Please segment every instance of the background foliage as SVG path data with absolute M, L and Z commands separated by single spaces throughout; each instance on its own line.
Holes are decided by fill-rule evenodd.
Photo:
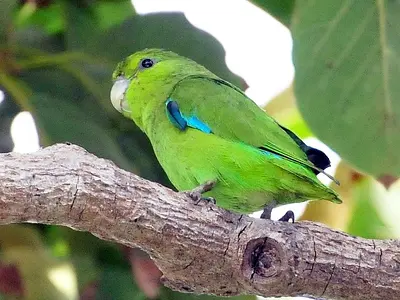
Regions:
M 397 35 L 400 17 L 400 4 L 395 1 L 376 0 L 358 1 L 333 0 L 319 1 L 297 0 L 251 1 L 271 14 L 291 30 L 294 42 L 293 56 L 296 69 L 296 82 L 266 106 L 266 111 L 303 138 L 317 136 L 344 158 L 336 170 L 336 177 L 343 183 L 335 188 L 345 202 L 341 205 L 323 202 L 311 202 L 301 219 L 319 221 L 355 235 L 371 238 L 392 238 L 400 236 L 398 200 L 400 185 L 396 180 L 400 172 L 399 143 L 400 105 L 398 99 L 399 58 L 400 44 Z M 154 181 L 171 186 L 155 158 L 148 141 L 133 123 L 114 111 L 109 100 L 110 76 L 117 62 L 134 51 L 148 47 L 166 48 L 196 60 L 220 76 L 243 88 L 243 80 L 230 72 L 225 65 L 225 51 L 214 37 L 194 27 L 179 13 L 161 13 L 142 16 L 136 14 L 128 0 L 0 0 L 0 88 L 6 96 L 0 107 L 0 152 L 12 151 L 13 145 L 9 129 L 13 119 L 20 111 L 29 110 L 35 119 L 42 146 L 68 141 L 80 145 L 99 156 L 113 160 L 119 166 Z M 214 299 L 218 297 L 180 294 L 161 287 L 158 282 L 160 273 L 144 253 L 99 240 L 89 234 L 58 227 L 25 225 L 11 225 L 0 229 L 0 299 L 130 299 Z M 233 299 L 256 299 L 253 295 Z

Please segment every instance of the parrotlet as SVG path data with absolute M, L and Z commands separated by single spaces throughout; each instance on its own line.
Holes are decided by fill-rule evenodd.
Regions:
M 114 83 L 111 92 L 111 101 L 113 106 L 126 117 L 131 119 L 149 138 L 157 158 L 173 185 L 180 191 L 187 191 L 193 199 L 215 199 L 217 205 L 228 210 L 241 213 L 250 213 L 264 209 L 262 217 L 269 218 L 273 207 L 280 205 L 319 199 L 341 204 L 339 196 L 331 189 L 320 182 L 315 175 L 322 173 L 335 180 L 323 170 L 331 165 L 329 159 L 322 151 L 308 146 L 290 130 L 282 126 L 259 107 L 236 86 L 220 78 L 196 62 L 172 52 L 159 49 L 145 49 L 131 55 L 117 65 L 112 77 Z M 280 219 L 287 221 L 294 218 L 290 211 Z

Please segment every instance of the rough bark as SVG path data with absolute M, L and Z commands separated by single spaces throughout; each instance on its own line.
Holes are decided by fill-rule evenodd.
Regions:
M 99 238 L 141 248 L 149 253 L 163 273 L 163 283 L 172 288 L 182 291 L 200 293 L 210 293 L 227 296 L 244 293 L 266 296 L 284 296 L 309 295 L 318 298 L 347 299 L 400 299 L 400 242 L 393 240 L 370 240 L 354 237 L 311 222 L 286 223 L 257 219 L 228 212 L 211 204 L 201 203 L 197 206 L 185 196 L 120 169 L 111 162 L 97 157 L 74 145 L 55 145 L 30 154 L 0 154 L 0 224 L 28 222 L 68 226 L 77 230 L 88 231 Z

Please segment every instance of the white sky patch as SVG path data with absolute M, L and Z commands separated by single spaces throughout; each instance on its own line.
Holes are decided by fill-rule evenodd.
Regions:
M 64 299 L 78 299 L 78 291 L 76 273 L 74 269 L 71 265 L 65 263 L 58 266 L 50 269 L 47 274 L 48 278 L 57 290 L 62 294 Z
M 1 89 L 0 92 L 0 103 L 2 103 L 5 97 L 5 95 L 3 91 Z
M 14 119 L 11 125 L 11 135 L 15 146 L 14 147 L 13 151 L 16 152 L 24 153 L 37 151 L 39 148 L 39 140 L 38 135 L 34 121 L 31 114 L 28 112 L 20 112 Z

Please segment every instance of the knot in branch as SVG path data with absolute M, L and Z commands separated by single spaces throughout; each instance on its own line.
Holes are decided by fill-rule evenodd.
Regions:
M 267 237 L 263 237 L 252 240 L 248 242 L 246 248 L 242 267 L 242 271 L 246 277 L 252 280 L 263 279 L 277 276 L 279 272 L 282 268 L 282 257 L 284 253 L 280 245 L 276 241 L 272 239 Z

